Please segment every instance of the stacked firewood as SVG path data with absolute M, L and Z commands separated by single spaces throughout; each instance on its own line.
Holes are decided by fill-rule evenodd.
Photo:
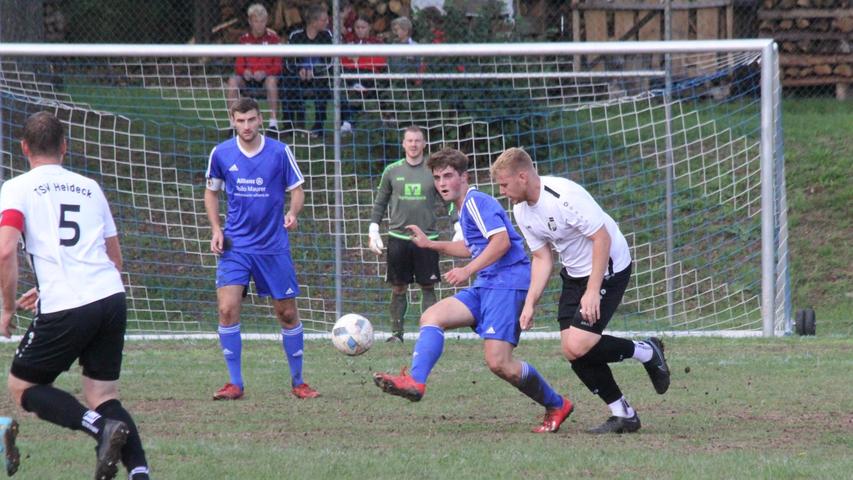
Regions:
M 60 42 L 65 40 L 66 34 L 67 20 L 60 8 L 60 0 L 49 0 L 44 2 L 44 37 L 46 41 L 55 42 Z
M 370 21 L 374 35 L 385 36 L 390 35 L 390 24 L 393 19 L 400 16 L 408 16 L 411 11 L 410 0 L 351 0 L 351 4 L 356 15 L 364 17 Z M 270 4 L 270 27 L 283 36 L 295 28 L 304 25 L 302 16 L 306 7 L 316 4 L 318 0 L 277 0 Z M 221 36 L 222 43 L 234 43 L 246 29 L 248 24 L 244 14 L 248 4 L 245 0 L 220 0 L 220 15 L 221 23 L 214 28 L 214 33 Z M 332 5 L 330 0 L 326 4 Z
M 837 97 L 845 97 L 849 86 L 853 81 L 853 0 L 763 0 L 762 7 L 759 13 L 761 37 L 773 37 L 780 45 L 780 62 L 783 72 L 783 86 L 835 85 Z

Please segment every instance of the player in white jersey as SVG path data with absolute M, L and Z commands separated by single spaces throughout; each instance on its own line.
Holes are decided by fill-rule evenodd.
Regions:
M 0 289 L 2 293 L 0 332 L 10 338 L 16 308 L 30 309 L 36 314 L 16 350 L 8 380 L 8 390 L 15 403 L 42 419 L 70 429 L 84 431 L 98 442 L 95 479 L 113 479 L 117 472 L 117 464 L 120 459 L 133 480 L 149 478 L 147 461 L 135 423 L 118 399 L 118 387 L 127 317 L 124 287 L 121 278 L 122 257 L 115 224 L 103 192 L 95 181 L 65 169 L 60 165 L 67 149 L 63 124 L 47 111 L 29 116 L 24 127 L 21 147 L 30 164 L 30 171 L 4 182 L 0 195 Z M 83 394 L 87 408 L 70 394 L 52 386 L 54 380 L 78 359 L 82 369 Z M 31 259 L 37 287 L 15 300 L 18 278 L 18 245 L 23 237 L 26 255 Z
M 491 173 L 501 192 L 514 203 L 513 213 L 532 253 L 531 281 L 519 321 L 523 329 L 532 328 L 536 306 L 548 282 L 553 264 L 552 249 L 559 253 L 563 286 L 558 309 L 562 351 L 580 380 L 609 406 L 612 414 L 602 425 L 589 430 L 590 433 L 630 433 L 640 429 L 640 420 L 633 408 L 629 405 L 612 375 L 608 363 L 619 362 L 626 358 L 633 358 L 643 363 L 657 393 L 664 394 L 669 387 L 670 377 L 661 341 L 654 337 L 638 342 L 601 334 L 621 301 L 631 275 L 631 258 L 627 243 L 614 220 L 606 214 L 585 189 L 576 183 L 564 178 L 538 175 L 529 154 L 519 148 L 509 148 L 493 162 Z

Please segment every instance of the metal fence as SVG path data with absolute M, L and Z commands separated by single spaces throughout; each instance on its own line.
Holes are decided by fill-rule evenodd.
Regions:
M 341 43 L 355 38 L 354 25 L 359 17 L 369 25 L 370 35 L 380 42 L 393 43 L 397 41 L 392 24 L 399 16 L 411 19 L 411 40 L 420 43 L 450 43 L 584 41 L 774 38 L 779 44 L 785 95 L 847 99 L 849 86 L 853 81 L 853 11 L 850 0 L 618 0 L 327 0 L 151 0 L 144 2 L 132 0 L 112 0 L 107 3 L 96 0 L 0 0 L 0 41 L 37 41 L 72 43 L 156 43 L 221 44 L 234 43 L 248 30 L 247 9 L 258 2 L 268 11 L 268 25 L 285 43 L 290 33 L 304 26 L 305 9 L 318 4 L 326 6 L 330 17 L 329 28 L 340 18 Z M 338 16 L 331 10 L 336 4 Z

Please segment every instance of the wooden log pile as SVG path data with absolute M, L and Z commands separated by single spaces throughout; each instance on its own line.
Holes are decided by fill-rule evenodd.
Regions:
M 67 20 L 60 8 L 60 0 L 49 0 L 44 2 L 44 33 L 46 41 L 55 42 L 61 42 L 65 40 L 66 36 Z
M 791 87 L 825 85 L 835 85 L 837 98 L 846 100 L 850 85 L 853 81 L 853 0 L 764 0 L 758 13 L 760 36 L 773 38 L 778 42 L 780 50 L 780 64 L 783 76 L 782 85 Z
M 351 2 L 356 15 L 365 17 L 370 22 L 374 34 L 383 38 L 390 35 L 390 25 L 392 20 L 400 16 L 411 16 L 411 5 L 410 0 L 354 0 Z M 221 21 L 214 29 L 214 33 L 222 43 L 235 43 L 239 37 L 247 30 L 247 20 L 244 15 L 249 3 L 244 0 L 220 0 L 220 17 Z M 303 25 L 302 15 L 307 7 L 317 3 L 317 0 L 277 0 L 269 7 L 270 21 L 270 27 L 280 34 L 284 39 L 294 29 Z M 325 4 L 331 7 L 331 0 Z

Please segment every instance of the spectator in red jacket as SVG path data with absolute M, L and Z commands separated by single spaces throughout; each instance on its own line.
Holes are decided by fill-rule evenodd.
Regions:
M 387 66 L 387 59 L 383 57 L 367 56 L 362 57 L 341 57 L 341 64 L 347 73 L 372 73 L 384 70 Z M 383 44 L 382 40 L 372 34 L 370 24 L 367 19 L 363 17 L 359 17 L 353 24 L 353 32 L 344 37 L 345 43 L 361 45 L 366 44 Z M 365 81 L 353 82 L 352 86 L 357 90 L 362 90 L 366 88 Z
M 235 64 L 235 74 L 228 79 L 227 97 L 229 106 L 238 100 L 241 90 L 248 96 L 258 96 L 254 92 L 265 92 L 270 108 L 269 129 L 277 129 L 278 88 L 278 77 L 282 71 L 281 59 L 277 57 L 237 57 Z M 267 11 L 263 5 L 257 3 L 248 7 L 248 16 L 250 31 L 242 35 L 239 40 L 239 44 L 250 45 L 280 44 L 280 37 L 272 30 L 267 28 L 268 16 Z

